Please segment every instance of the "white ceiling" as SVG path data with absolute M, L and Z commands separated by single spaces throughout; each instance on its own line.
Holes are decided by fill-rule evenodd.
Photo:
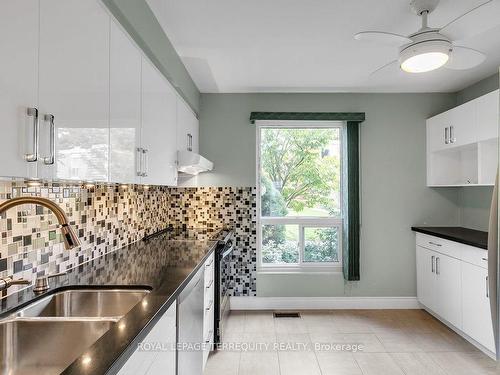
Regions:
M 369 76 L 372 71 L 397 57 L 397 49 L 354 40 L 352 35 L 361 30 L 381 30 L 407 35 L 420 28 L 420 19 L 409 10 L 409 0 L 151 0 L 147 0 L 201 92 L 450 92 L 457 91 L 497 71 L 500 64 L 500 26 L 458 43 L 464 46 L 475 48 L 487 54 L 488 58 L 482 65 L 467 71 L 438 70 L 430 73 L 413 75 L 401 72 L 397 67 Z M 429 16 L 429 27 L 441 27 L 485 0 L 442 0 L 437 9 Z

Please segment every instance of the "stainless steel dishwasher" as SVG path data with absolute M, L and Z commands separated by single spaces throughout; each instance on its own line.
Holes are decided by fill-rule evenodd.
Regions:
M 178 358 L 178 375 L 202 375 L 203 369 L 203 350 L 199 346 L 203 344 L 203 329 L 204 307 L 204 267 L 201 267 L 178 297 L 178 341 L 179 345 Z

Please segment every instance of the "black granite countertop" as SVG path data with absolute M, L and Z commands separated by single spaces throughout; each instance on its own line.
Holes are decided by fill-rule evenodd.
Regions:
M 488 232 L 480 231 L 462 227 L 411 227 L 413 231 L 434 236 L 453 241 L 476 247 L 484 249 L 487 249 L 488 241 Z
M 65 289 L 97 287 L 146 287 L 152 291 L 108 331 L 76 360 L 64 370 L 63 374 L 95 375 L 102 374 L 116 374 L 136 348 L 138 343 L 146 336 L 161 316 L 166 311 L 199 268 L 214 250 L 217 243 L 214 239 L 214 233 L 193 230 L 188 236 L 169 232 L 133 244 L 93 260 L 69 271 L 67 275 L 50 280 L 51 290 L 41 295 L 35 295 L 30 287 L 1 300 L 0 307 L 0 318 L 4 318 L 16 310 L 35 300 Z M 84 357 L 92 360 L 83 361 Z M 118 328 L 125 326 L 125 330 Z

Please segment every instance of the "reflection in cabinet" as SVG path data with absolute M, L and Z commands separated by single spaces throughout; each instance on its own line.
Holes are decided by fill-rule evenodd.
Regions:
M 17 0 L 2 2 L 0 12 L 0 44 L 1 48 L 0 69 L 0 116 L 2 120 L 0 124 L 0 130 L 2 134 L 0 138 L 0 175 L 18 177 L 37 177 L 37 161 L 28 162 L 25 157 L 37 158 L 36 145 L 33 141 L 36 128 L 36 115 L 40 113 L 35 109 L 28 115 L 28 108 L 38 108 L 37 94 L 38 86 L 38 40 L 39 18 L 39 0 Z
M 3 136 L 0 140 L 0 176 L 39 178 L 50 180 L 71 180 L 95 182 L 138 183 L 177 186 L 177 101 L 184 103 L 166 79 L 143 54 L 106 10 L 100 0 L 13 0 L 0 3 L 0 44 L 3 48 L 0 63 L 0 114 L 3 120 L 0 126 Z M 186 132 L 192 135 L 192 147 L 195 152 L 198 148 L 198 128 L 196 115 L 179 105 Z
M 122 367 L 117 375 L 157 375 L 176 374 L 176 352 L 175 348 L 176 342 L 176 305 L 174 302 L 154 326 L 144 340 L 138 346 L 136 350 Z
M 130 39 L 116 22 L 111 22 L 110 48 L 110 147 L 109 164 L 110 182 L 125 183 L 140 183 L 140 178 L 137 173 L 139 167 L 136 149 L 140 145 L 141 127 L 141 56 L 140 52 Z
M 40 4 L 39 108 L 41 113 L 54 116 L 54 133 L 52 133 L 51 122 L 48 118 L 41 123 L 40 152 L 42 157 L 49 158 L 42 161 L 41 178 L 51 178 L 102 181 L 108 180 L 109 108 L 109 40 L 110 18 L 97 0 L 42 0 Z M 55 155 L 50 145 L 52 136 L 55 140 Z M 47 161 L 55 156 L 55 165 Z

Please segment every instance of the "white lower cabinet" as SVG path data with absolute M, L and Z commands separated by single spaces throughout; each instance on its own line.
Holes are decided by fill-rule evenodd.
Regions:
M 462 289 L 463 311 L 463 321 L 462 330 L 468 335 L 494 353 L 495 348 L 490 308 L 488 278 L 488 270 L 484 268 L 464 262 L 462 268 Z
M 488 256 L 485 250 L 431 236 L 417 233 L 416 259 L 417 269 L 417 296 L 420 303 L 448 324 L 475 341 L 474 344 L 480 344 L 481 349 L 485 348 L 491 352 L 495 352 L 492 323 L 489 301 L 487 262 L 483 260 Z
M 461 280 L 461 261 L 455 258 L 440 254 L 437 254 L 435 262 L 436 288 L 436 301 L 435 305 L 437 313 L 442 316 L 453 325 L 459 327 L 461 326 L 462 317 L 461 306 L 461 292 L 460 288 Z
M 176 313 L 176 304 L 173 303 L 151 330 L 144 340 L 139 343 L 138 347 L 123 366 L 118 373 L 120 375 L 176 375 L 176 352 L 175 348 L 177 340 Z
M 461 282 L 460 265 L 459 260 L 417 245 L 417 292 L 419 301 L 431 310 L 444 318 L 453 325 L 460 326 L 461 322 L 461 295 L 459 286 Z
M 206 363 L 214 341 L 214 321 L 215 299 L 214 289 L 215 285 L 214 264 L 214 254 L 212 254 L 205 263 L 205 284 L 204 309 L 203 336 L 204 340 L 203 367 L 204 368 Z

